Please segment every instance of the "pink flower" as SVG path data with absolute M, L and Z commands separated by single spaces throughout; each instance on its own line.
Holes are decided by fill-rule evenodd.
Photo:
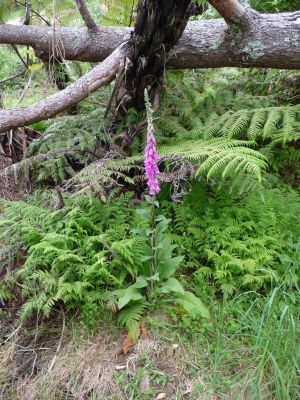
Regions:
M 145 150 L 145 168 L 147 180 L 147 184 L 149 188 L 150 195 L 154 195 L 160 191 L 159 184 L 157 177 L 157 174 L 159 174 L 159 169 L 157 164 L 160 158 L 157 151 L 156 146 L 156 141 L 154 135 L 154 129 L 151 112 L 148 113 L 147 139 L 147 144 Z

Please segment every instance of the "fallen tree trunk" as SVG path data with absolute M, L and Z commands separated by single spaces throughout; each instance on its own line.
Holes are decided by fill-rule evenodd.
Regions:
M 107 84 L 114 79 L 125 57 L 129 50 L 124 44 L 115 50 L 105 61 L 91 70 L 65 89 L 49 97 L 30 106 L 20 109 L 9 109 L 0 111 L 0 133 L 17 127 L 21 127 L 42 120 L 48 119 L 54 116 L 58 113 L 76 104 L 100 87 Z
M 166 65 L 173 68 L 207 68 L 230 67 L 262 67 L 292 69 L 300 69 L 300 12 L 276 14 L 260 14 L 247 9 L 251 17 L 251 28 L 244 32 L 230 29 L 223 19 L 214 20 L 189 22 L 177 44 L 174 48 Z M 47 27 L 12 25 L 0 25 L 0 43 L 5 44 L 29 45 L 33 47 L 38 57 L 45 60 L 49 59 L 49 50 L 54 42 L 59 43 L 65 59 L 95 62 L 103 61 L 111 52 L 123 42 L 129 39 L 132 29 L 124 27 L 98 27 L 96 31 L 89 32 L 86 28 L 61 28 L 54 33 L 52 28 Z

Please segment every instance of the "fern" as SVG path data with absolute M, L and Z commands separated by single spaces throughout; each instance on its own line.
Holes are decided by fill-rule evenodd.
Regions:
M 178 88 L 178 79 L 179 73 L 172 73 L 170 80 L 170 89 L 165 92 L 161 107 L 158 112 L 157 124 L 159 151 L 165 160 L 169 157 L 178 157 L 205 164 L 197 170 L 196 175 L 204 174 L 211 179 L 229 177 L 233 180 L 238 175 L 243 183 L 244 191 L 258 186 L 250 177 L 254 177 L 260 182 L 262 178 L 262 172 L 267 168 L 266 159 L 262 154 L 267 154 L 267 147 L 270 143 L 275 147 L 299 139 L 299 106 L 273 106 L 273 100 L 267 97 L 246 95 L 233 90 L 231 81 L 226 79 L 220 80 L 214 78 L 215 82 L 209 81 L 207 87 L 198 74 L 183 74 L 182 85 Z M 137 153 L 136 156 L 120 160 L 103 162 L 92 165 L 74 178 L 74 183 L 83 189 L 87 187 L 87 182 L 95 182 L 94 175 L 101 176 L 96 184 L 88 186 L 105 196 L 105 186 L 112 187 L 117 185 L 124 181 L 128 184 L 136 183 L 143 177 L 139 174 L 141 158 Z M 144 143 L 140 140 L 133 145 L 141 150 Z M 248 147 L 260 148 L 260 154 Z M 136 175 L 134 181 L 130 180 L 132 173 Z M 269 159 L 272 159 L 272 152 L 268 151 Z M 177 89 L 172 92 L 172 84 Z M 241 109 L 246 104 L 249 108 Z M 221 84 L 221 89 L 216 85 Z
M 214 121 L 213 124 L 209 123 L 205 125 L 197 131 L 193 130 L 192 137 L 207 138 L 214 136 L 222 136 L 230 139 L 235 138 L 253 140 L 264 139 L 273 139 L 284 144 L 289 141 L 295 140 L 299 138 L 300 130 L 299 106 L 283 106 L 279 107 L 272 107 L 247 110 L 240 110 L 233 113 L 231 112 L 226 113 L 222 116 Z
M 86 167 L 67 182 L 66 189 L 73 191 L 78 195 L 88 192 L 92 193 L 96 193 L 100 195 L 102 199 L 106 199 L 109 194 L 116 188 L 121 188 L 125 185 L 134 185 L 143 179 L 141 163 L 141 157 L 127 157 L 129 158 L 114 160 L 103 160 L 99 162 L 96 162 Z M 130 176 L 134 172 L 135 174 L 134 179 Z
M 20 312 L 21 318 L 25 318 L 35 311 L 49 315 L 59 303 L 63 303 L 69 308 L 77 307 L 85 309 L 87 303 L 96 304 L 100 307 L 102 300 L 100 288 L 103 294 L 109 288 L 119 287 L 127 276 L 128 259 L 124 258 L 125 252 L 120 252 L 121 256 L 111 259 L 115 251 L 107 247 L 101 238 L 105 236 L 105 231 L 116 224 L 122 224 L 126 218 L 130 221 L 132 212 L 127 208 L 131 195 L 124 195 L 112 204 L 106 204 L 96 199 L 92 200 L 83 198 L 68 208 L 60 211 L 53 211 L 34 206 L 30 204 L 14 202 L 6 203 L 5 211 L 1 215 L 0 227 L 1 233 L 14 242 L 18 243 L 18 247 L 15 251 L 17 256 L 22 248 L 29 252 L 23 267 L 16 274 L 16 279 L 23 283 L 23 296 L 26 300 Z M 140 256 L 140 250 L 134 251 L 138 240 L 130 239 L 132 243 L 128 248 L 128 240 L 124 238 L 125 231 L 121 230 L 116 241 L 119 245 L 118 249 L 131 249 L 133 259 L 137 260 Z M 7 265 L 11 262 L 11 253 L 3 253 L 3 263 Z M 15 221 L 13 225 L 7 223 L 8 219 Z
M 213 139 L 209 141 L 191 141 L 187 142 L 183 145 L 171 146 L 165 147 L 161 149 L 161 155 L 174 155 L 191 160 L 195 162 L 203 162 L 196 172 L 196 177 L 202 174 L 206 174 L 208 178 L 220 175 L 224 178 L 232 171 L 237 172 L 241 170 L 254 176 L 259 180 L 261 179 L 261 170 L 266 168 L 266 160 L 264 156 L 253 150 L 246 147 L 247 146 L 253 146 L 253 143 L 244 141 L 230 141 L 222 139 Z
M 100 140 L 104 147 L 110 142 L 110 138 L 104 132 L 105 124 L 99 110 L 85 116 L 81 115 L 70 117 L 59 118 L 46 129 L 42 137 L 32 141 L 28 149 L 26 158 L 0 172 L 0 178 L 5 179 L 13 176 L 20 180 L 22 179 L 22 174 L 28 169 L 31 173 L 31 177 L 35 182 L 43 183 L 51 181 L 56 184 L 75 175 L 76 171 L 91 162 L 91 153 Z
M 182 84 L 179 90 L 173 90 L 172 84 L 178 89 L 178 73 L 172 73 L 169 79 L 170 88 L 165 93 L 158 113 L 157 126 L 159 149 L 164 161 L 177 157 L 198 163 L 204 163 L 196 170 L 196 176 L 205 175 L 210 179 L 216 181 L 229 177 L 233 179 L 238 175 L 243 177 L 245 190 L 255 186 L 250 176 L 261 182 L 261 176 L 267 165 L 263 153 L 267 154 L 267 148 L 262 146 L 269 146 L 270 142 L 275 146 L 290 142 L 299 138 L 299 108 L 287 106 L 267 107 L 273 100 L 262 96 L 253 96 L 234 90 L 230 75 L 227 79 L 214 76 L 206 84 L 198 73 L 182 75 Z M 32 142 L 28 152 L 28 158 L 5 171 L 6 176 L 29 168 L 32 172 L 32 177 L 38 182 L 48 182 L 57 183 L 67 180 L 65 189 L 79 195 L 87 191 L 99 194 L 104 199 L 117 188 L 140 186 L 143 182 L 142 152 L 145 137 L 142 135 L 134 140 L 135 156 L 121 158 L 115 153 L 116 149 L 113 139 L 106 134 L 103 119 L 97 110 L 88 115 L 58 119 L 48 127 L 41 138 Z M 136 121 L 140 116 L 132 112 L 124 123 Z M 91 149 L 98 149 L 94 156 L 100 160 L 92 163 Z M 261 148 L 259 153 L 248 147 Z M 162 171 L 168 164 L 162 162 Z M 268 153 L 272 157 L 272 147 Z M 250 108 L 241 109 L 245 105 Z
M 137 3 L 137 0 L 131 1 L 133 0 L 114 0 L 112 8 L 111 0 L 106 0 L 102 3 L 107 7 L 107 11 L 103 13 L 101 17 L 101 21 L 103 25 L 113 25 L 130 26 L 133 22 L 133 16 L 132 14 Z
M 206 277 L 215 281 L 226 298 L 234 292 L 245 288 L 260 289 L 266 289 L 276 283 L 281 282 L 284 278 L 284 267 L 280 260 L 282 254 L 290 254 L 291 248 L 289 242 L 294 243 L 299 234 L 299 225 L 296 221 L 299 210 L 299 195 L 293 190 L 264 189 L 259 193 L 252 192 L 237 200 L 230 196 L 224 191 L 216 192 L 213 198 L 204 197 L 194 185 L 194 190 L 187 197 L 183 205 L 168 205 L 168 209 L 174 219 L 174 230 L 177 235 L 181 235 L 182 244 L 187 265 L 191 268 L 196 270 L 196 276 Z M 289 209 L 284 206 L 288 201 Z
M 254 146 L 255 142 L 241 141 L 231 141 L 222 138 L 218 138 L 207 141 L 199 140 L 192 140 L 186 141 L 173 145 L 159 147 L 159 151 L 163 161 L 173 160 L 177 158 L 182 161 L 189 160 L 200 166 L 194 171 L 196 176 L 204 175 L 208 178 L 214 178 L 218 177 L 222 179 L 238 173 L 250 175 L 260 182 L 262 172 L 267 166 L 266 157 L 260 153 L 250 148 Z M 100 194 L 103 198 L 107 198 L 107 192 L 113 188 L 122 184 L 136 184 L 143 181 L 142 168 L 143 157 L 139 156 L 136 156 L 114 161 L 108 161 L 90 165 L 70 180 L 67 186 L 69 188 L 76 188 L 78 194 L 88 190 Z M 133 178 L 127 176 L 133 172 L 137 173 Z
M 139 325 L 140 327 L 140 322 L 143 316 L 146 309 L 147 303 L 143 300 L 138 300 L 140 301 L 131 302 L 129 306 L 120 311 L 118 315 L 118 323 L 126 327 L 130 336 L 133 338 L 136 338 L 138 333 Z

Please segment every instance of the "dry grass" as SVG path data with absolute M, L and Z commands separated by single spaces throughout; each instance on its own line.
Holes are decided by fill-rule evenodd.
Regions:
M 253 387 L 258 366 L 252 350 L 233 335 L 216 333 L 216 338 L 212 329 L 207 335 L 193 334 L 182 330 L 167 319 L 160 319 L 157 313 L 149 318 L 151 329 L 147 337 L 138 341 L 132 350 L 125 355 L 121 351 L 126 332 L 112 323 L 106 322 L 92 333 L 88 333 L 79 327 L 78 321 L 67 321 L 64 325 L 64 319 L 42 323 L 33 321 L 30 329 L 22 326 L 12 327 L 6 318 L 0 326 L 0 400 L 152 400 L 162 398 L 173 400 L 244 400 L 273 399 L 274 387 L 264 378 L 257 388 Z M 285 399 L 295 400 L 293 396 Z M 277 400 L 285 397 L 277 396 Z
M 139 341 L 133 350 L 126 355 L 121 354 L 122 342 L 125 332 L 113 326 L 100 327 L 94 334 L 88 334 L 69 323 L 64 330 L 61 325 L 48 323 L 41 325 L 38 329 L 26 330 L 21 327 L 13 335 L 9 337 L 13 331 L 2 333 L 2 345 L 0 349 L 0 400 L 53 400 L 72 399 L 77 400 L 124 399 L 155 399 L 159 393 L 165 393 L 168 399 L 192 399 L 193 385 L 204 385 L 200 370 L 194 382 L 190 380 L 187 365 L 192 359 L 181 343 L 173 343 L 163 338 L 157 339 L 150 334 L 147 338 Z M 140 382 L 145 372 L 150 376 L 149 388 L 141 389 Z M 215 399 L 211 396 L 205 400 Z

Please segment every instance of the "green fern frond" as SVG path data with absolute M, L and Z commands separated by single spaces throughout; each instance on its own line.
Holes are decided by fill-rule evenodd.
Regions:
M 249 112 L 245 112 L 245 113 L 239 116 L 238 117 L 233 124 L 234 125 L 231 125 L 232 121 L 230 119 L 229 122 L 229 126 L 227 129 L 227 123 L 221 131 L 222 136 L 228 136 L 228 138 L 232 138 L 241 137 L 243 134 L 251 119 L 251 115 Z
M 264 126 L 263 131 L 262 137 L 265 139 L 268 138 L 272 138 L 272 136 L 276 130 L 277 127 L 282 117 L 282 113 L 280 109 L 275 108 L 268 113 L 268 116 Z M 284 116 L 289 113 L 289 111 L 285 111 Z M 284 124 L 284 119 L 283 122 Z
M 257 112 L 253 113 L 248 131 L 248 136 L 250 140 L 256 140 L 257 136 L 258 138 L 260 133 L 263 130 L 266 119 L 267 114 L 266 110 L 258 110 Z
M 130 305 L 121 310 L 118 315 L 118 323 L 121 325 L 126 327 L 130 336 L 135 339 L 137 336 L 138 331 L 140 323 L 143 317 L 147 304 L 145 300 L 138 300 L 140 301 L 131 302 Z
M 209 179 L 213 176 L 223 175 L 223 179 L 225 177 L 224 170 L 227 166 L 225 172 L 227 176 L 233 169 L 235 172 L 242 171 L 248 173 L 256 177 L 260 182 L 261 178 L 261 171 L 265 169 L 267 165 L 265 157 L 258 152 L 247 147 L 253 146 L 253 143 L 245 141 L 230 141 L 222 138 L 218 138 L 207 141 L 188 141 L 181 145 L 164 147 L 160 149 L 160 154 L 165 155 L 175 155 L 195 162 L 202 163 L 196 172 L 196 176 L 206 174 Z
M 278 143 L 280 136 L 282 145 L 300 135 L 300 110 L 299 106 L 279 106 L 250 110 L 240 110 L 234 113 L 229 113 L 220 117 L 218 121 L 214 122 L 213 127 L 209 124 L 205 126 L 199 131 L 199 135 L 203 137 L 220 136 L 231 138 L 236 138 L 254 140 L 261 138 L 265 140 L 267 139 L 271 140 L 276 138 Z

